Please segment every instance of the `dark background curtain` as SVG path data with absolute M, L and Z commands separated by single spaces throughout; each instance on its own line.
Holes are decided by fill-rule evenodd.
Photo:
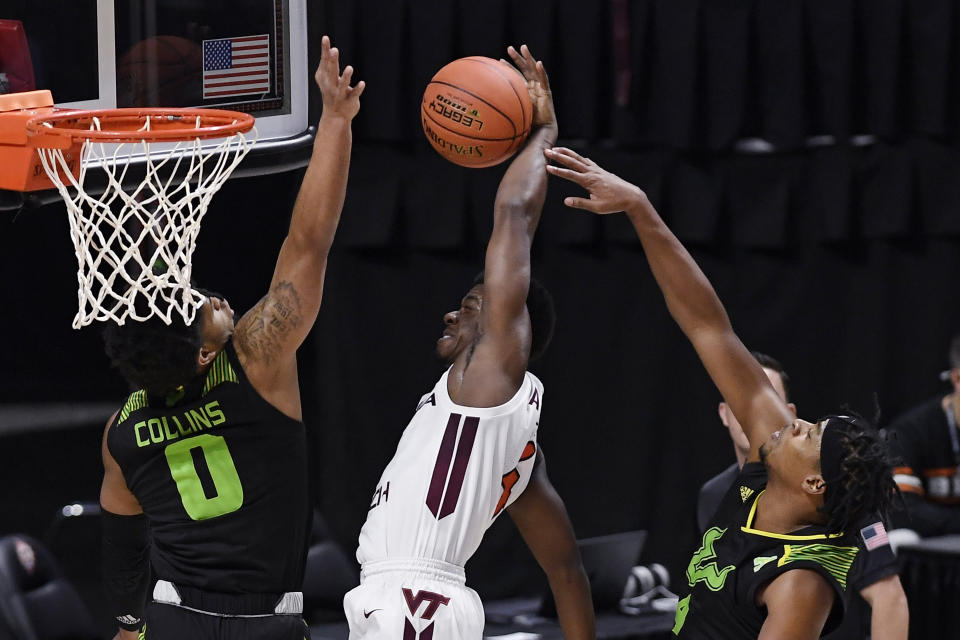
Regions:
M 480 4 L 445 0 L 340 1 L 311 4 L 311 39 L 327 32 L 369 86 L 358 118 L 348 197 L 330 262 L 321 317 L 300 354 L 301 386 L 311 441 L 315 500 L 341 543 L 352 552 L 375 484 L 419 398 L 443 371 L 431 354 L 445 312 L 453 308 L 482 264 L 494 193 L 504 167 L 471 171 L 444 162 L 426 146 L 417 117 L 419 96 L 433 72 L 454 57 L 479 54 L 500 57 L 506 44 L 527 42 L 551 72 L 563 141 L 643 187 L 714 283 L 744 343 L 781 359 L 794 381 L 794 399 L 807 419 L 849 406 L 871 416 L 878 402 L 885 421 L 943 388 L 937 380 L 950 336 L 960 330 L 960 186 L 958 182 L 958 6 L 945 0 L 783 0 L 491 1 Z M 733 461 L 732 447 L 716 415 L 717 393 L 663 304 L 632 229 L 622 216 L 596 218 L 561 206 L 570 186 L 553 181 L 535 247 L 534 273 L 555 293 L 559 324 L 552 348 L 532 369 L 547 387 L 540 437 L 552 476 L 581 537 L 646 527 L 651 534 L 643 560 L 664 562 L 678 581 L 694 544 L 694 503 L 699 485 Z M 121 401 L 127 389 L 106 362 L 95 327 L 74 332 L 68 327 L 76 306 L 75 264 L 62 204 L 0 216 L 0 327 L 5 335 L 0 403 Z M 230 181 L 212 203 L 194 257 L 199 282 L 223 292 L 237 309 L 248 309 L 266 290 L 302 172 Z M 71 498 L 97 499 L 101 423 L 70 432 L 28 433 L 0 440 L 0 531 L 42 532 L 55 508 Z M 468 569 L 471 583 L 488 598 L 535 587 L 539 576 L 510 523 L 497 522 Z M 746 153 L 739 140 L 760 137 L 772 145 L 770 153 Z

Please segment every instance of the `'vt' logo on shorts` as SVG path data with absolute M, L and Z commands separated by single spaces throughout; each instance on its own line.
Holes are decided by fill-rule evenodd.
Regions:
M 419 619 L 431 620 L 440 606 L 449 604 L 450 598 L 434 592 L 426 591 L 418 591 L 415 596 L 410 588 L 402 588 L 403 594 L 411 616 L 418 617 L 417 613 L 423 603 L 428 603 Z M 434 623 L 430 623 L 418 633 L 409 618 L 405 618 L 405 622 L 403 640 L 432 640 Z

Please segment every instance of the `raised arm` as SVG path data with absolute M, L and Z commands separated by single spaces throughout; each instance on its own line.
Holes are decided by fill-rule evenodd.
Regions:
M 237 323 L 233 340 L 245 371 L 258 391 L 282 410 L 299 418 L 299 398 L 293 403 L 288 390 L 296 385 L 295 353 L 315 322 L 321 302 L 327 258 L 339 220 L 345 196 L 352 142 L 351 123 L 359 109 L 359 99 L 365 86 L 362 81 L 351 87 L 352 67 L 348 66 L 340 74 L 339 51 L 331 47 L 329 38 L 324 35 L 321 46 L 321 61 L 314 78 L 322 93 L 323 107 L 311 156 L 293 211 L 288 234 L 282 245 L 268 293 Z
M 571 523 L 561 499 L 547 477 L 545 461 L 539 450 L 532 476 L 526 489 L 507 510 L 534 556 L 546 574 L 556 605 L 559 620 L 565 640 L 592 640 L 595 636 L 595 620 L 589 583 L 583 568 Z
M 590 160 L 566 148 L 554 148 L 546 152 L 547 157 L 561 166 L 548 166 L 549 173 L 575 182 L 589 191 L 589 198 L 566 198 L 565 205 L 601 214 L 625 211 L 638 234 L 652 271 L 672 316 L 694 347 L 714 383 L 742 425 L 751 445 L 748 461 L 759 460 L 758 448 L 772 432 L 792 422 L 794 417 L 772 386 L 760 365 L 735 334 L 724 309 L 711 284 L 690 255 L 661 219 L 641 189 L 606 171 Z
M 525 79 L 533 104 L 532 131 L 525 145 L 511 163 L 500 182 L 494 205 L 494 223 L 485 258 L 484 292 L 481 310 L 484 335 L 478 346 L 474 360 L 484 379 L 492 384 L 470 385 L 470 398 L 462 399 L 468 403 L 488 406 L 506 401 L 520 388 L 527 365 L 531 341 L 530 326 L 525 305 L 530 283 L 530 250 L 545 198 L 547 184 L 546 161 L 542 152 L 556 143 L 557 125 L 548 78 L 542 63 L 534 59 L 526 45 L 522 45 L 519 52 L 509 46 L 508 54 Z M 511 73 L 505 64 L 505 73 Z

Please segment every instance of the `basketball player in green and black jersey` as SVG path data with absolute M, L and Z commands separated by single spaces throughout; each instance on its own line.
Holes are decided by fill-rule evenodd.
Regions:
M 872 511 L 884 512 L 896 492 L 887 450 L 874 429 L 861 418 L 834 415 L 813 423 L 795 418 L 758 363 L 733 331 L 721 301 L 693 259 L 662 221 L 642 191 L 567 148 L 554 148 L 544 153 L 559 166 L 548 166 L 549 173 L 575 182 L 589 191 L 589 198 L 566 198 L 566 205 L 600 214 L 625 211 L 639 236 L 652 271 L 671 314 L 695 348 L 703 364 L 746 433 L 751 449 L 738 479 L 723 499 L 685 573 L 690 590 L 679 602 L 674 632 L 679 638 L 703 640 L 758 638 L 763 640 L 814 639 L 840 621 L 848 574 L 858 551 L 854 540 L 847 532 Z M 907 638 L 905 622 L 903 628 L 888 630 L 887 638 Z
M 358 111 L 363 82 L 351 87 L 352 67 L 340 71 L 338 51 L 323 37 L 321 61 L 314 77 L 322 93 L 323 109 L 313 149 L 268 293 L 234 324 L 234 313 L 224 298 L 210 294 L 190 326 L 151 321 L 111 326 L 104 332 L 107 354 L 137 390 L 108 422 L 101 447 L 105 470 L 100 499 L 104 514 L 104 578 L 109 604 L 121 628 L 117 638 L 179 639 L 188 638 L 303 638 L 309 634 L 302 620 L 302 583 L 310 523 L 305 430 L 302 421 L 295 353 L 313 325 L 320 307 L 327 258 L 344 200 L 352 142 L 351 123 Z M 157 581 L 149 611 L 143 612 L 151 565 Z

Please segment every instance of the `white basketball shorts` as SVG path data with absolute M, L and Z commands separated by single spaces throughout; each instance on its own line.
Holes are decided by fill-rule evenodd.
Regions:
M 484 621 L 483 605 L 475 591 L 465 586 L 465 577 L 462 567 L 439 561 L 420 559 L 392 559 L 363 564 L 361 575 L 361 584 L 345 595 L 344 608 L 350 631 L 348 640 L 482 640 Z

